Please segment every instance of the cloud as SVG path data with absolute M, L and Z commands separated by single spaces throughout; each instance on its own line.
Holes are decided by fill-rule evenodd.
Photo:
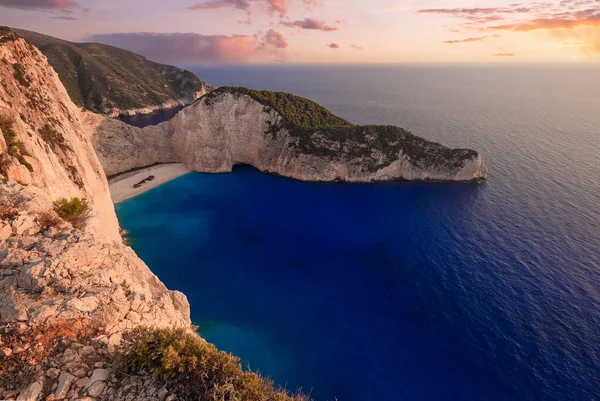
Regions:
M 493 55 L 496 57 L 512 57 L 516 56 L 515 54 L 511 53 L 498 53 Z
M 306 11 L 312 11 L 317 8 L 323 6 L 323 2 L 320 0 L 303 0 L 303 5 Z
M 54 16 L 56 17 L 52 17 L 52 19 L 62 20 L 66 20 L 71 21 L 77 20 L 77 18 L 70 16 Z
M 211 0 L 204 3 L 199 3 L 187 8 L 196 11 L 215 10 L 220 9 L 231 8 L 236 9 L 243 10 L 247 12 L 250 8 L 250 4 L 248 0 Z
M 340 48 L 339 44 L 335 43 L 331 43 L 326 46 L 333 49 L 338 49 Z
M 79 8 L 80 6 L 78 2 L 74 0 L 0 0 L 0 6 L 5 7 L 22 9 L 43 10 L 64 10 L 74 8 Z
M 196 11 L 202 11 L 226 9 L 236 9 L 241 10 L 247 13 L 250 13 L 251 7 L 251 2 L 257 3 L 261 2 L 266 5 L 269 12 L 273 13 L 277 13 L 281 16 L 286 15 L 289 7 L 289 4 L 287 0 L 209 0 L 202 3 L 198 3 L 192 6 L 188 7 L 188 9 Z
M 481 37 L 474 37 L 463 39 L 455 40 L 451 40 L 445 41 L 442 43 L 449 44 L 470 43 L 475 42 L 479 42 L 484 40 L 488 38 L 488 36 L 485 36 Z
M 318 30 L 330 32 L 338 31 L 338 27 L 326 25 L 327 24 L 323 21 L 311 18 L 307 18 L 303 20 L 299 20 L 291 22 L 285 21 L 281 22 L 281 26 L 282 25 L 289 28 L 298 28 L 308 30 Z
M 538 19 L 523 23 L 509 24 L 488 27 L 489 29 L 496 30 L 502 30 L 520 32 L 527 32 L 537 30 L 569 29 L 573 29 L 580 26 L 587 26 L 600 27 L 600 10 L 598 10 L 598 15 L 594 15 L 581 19 L 566 19 L 560 18 Z
M 284 35 L 281 33 L 272 29 L 270 29 L 266 34 L 264 41 L 264 45 L 271 45 L 277 48 L 282 49 L 288 47 L 288 42 Z
M 524 33 L 536 31 L 544 31 L 549 33 L 548 38 L 553 40 L 581 42 L 586 41 L 591 43 L 587 51 L 600 50 L 600 0 L 563 0 L 553 3 L 535 1 L 526 5 L 516 4 L 500 7 L 474 8 L 455 8 L 423 9 L 415 12 L 420 15 L 444 15 L 459 20 L 458 26 L 452 26 L 449 30 L 461 30 L 465 32 L 507 31 L 517 33 Z M 460 41 L 448 41 L 444 43 L 460 43 Z
M 364 48 L 360 46 L 356 45 L 351 45 L 351 49 L 352 48 L 359 50 L 363 50 Z
M 157 62 L 184 63 L 218 64 L 265 61 L 269 61 L 278 54 L 278 50 L 287 46 L 287 42 L 283 36 L 278 37 L 277 32 L 273 31 L 264 38 L 260 44 L 255 38 L 243 35 L 204 35 L 193 33 L 150 33 L 146 32 L 132 33 L 100 34 L 90 36 L 89 40 L 119 47 L 143 55 L 149 59 Z
M 287 0 L 267 0 L 267 3 L 269 11 L 273 12 L 278 13 L 282 16 L 286 15 L 287 12 L 289 7 Z

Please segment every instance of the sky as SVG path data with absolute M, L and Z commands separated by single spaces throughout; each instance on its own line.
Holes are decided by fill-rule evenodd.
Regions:
M 77 42 L 99 42 L 124 48 L 144 55 L 153 61 L 177 64 L 273 63 L 581 63 L 600 62 L 600 0 L 553 0 L 543 1 L 494 0 L 163 0 L 0 0 L 0 24 L 26 29 Z

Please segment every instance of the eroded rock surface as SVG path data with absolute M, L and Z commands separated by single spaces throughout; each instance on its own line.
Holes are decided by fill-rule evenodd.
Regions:
M 154 127 L 140 129 L 115 121 L 101 123 L 94 134 L 93 143 L 102 164 L 109 175 L 157 163 L 179 161 L 197 172 L 230 172 L 235 164 L 249 164 L 263 171 L 305 181 L 330 181 L 365 182 L 395 180 L 478 181 L 487 178 L 487 169 L 482 157 L 476 151 L 465 149 L 450 149 L 439 144 L 422 139 L 398 127 L 382 126 L 354 126 L 337 129 L 305 129 L 291 126 L 282 115 L 246 94 L 223 92 L 216 95 L 216 91 L 184 109 L 171 120 Z

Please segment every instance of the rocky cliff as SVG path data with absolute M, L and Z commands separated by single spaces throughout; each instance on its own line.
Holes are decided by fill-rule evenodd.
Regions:
M 115 380 L 109 348 L 118 345 L 123 333 L 138 326 L 180 328 L 191 331 L 189 305 L 184 295 L 167 289 L 130 248 L 123 244 L 105 176 L 90 142 L 92 130 L 103 118 L 81 110 L 71 102 L 57 75 L 37 48 L 7 29 L 0 31 L 0 208 L 0 399 L 37 400 L 42 399 L 80 399 L 85 396 L 118 399 L 124 399 L 127 394 L 117 392 L 110 380 Z M 76 229 L 56 216 L 54 201 L 60 198 L 85 198 L 92 210 L 86 228 Z M 160 396 L 133 398 L 165 400 L 166 390 Z M 78 341 L 85 338 L 85 346 Z
M 470 149 L 450 149 L 442 145 L 420 138 L 401 128 L 390 126 L 357 126 L 335 116 L 314 102 L 290 94 L 254 91 L 242 88 L 221 88 L 212 92 L 179 113 L 171 120 L 158 126 L 139 129 L 114 121 L 102 121 L 92 139 L 99 158 L 108 175 L 157 163 L 179 161 L 198 172 L 228 172 L 237 164 L 249 164 L 263 171 L 305 181 L 328 181 L 367 182 L 393 180 L 478 181 L 487 178 L 487 170 L 481 155 Z
M 20 35 L 38 47 L 46 57 L 59 76 L 74 103 L 95 112 L 111 116 L 146 114 L 162 109 L 168 109 L 183 105 L 188 105 L 212 89 L 212 87 L 203 82 L 191 72 L 171 66 L 154 63 L 139 55 L 125 50 L 106 45 L 94 43 L 75 43 L 25 30 L 14 30 Z

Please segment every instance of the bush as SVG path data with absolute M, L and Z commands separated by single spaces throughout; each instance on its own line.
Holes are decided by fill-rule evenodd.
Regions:
M 10 118 L 6 117 L 0 115 L 0 130 L 1 130 L 8 149 L 8 154 L 18 160 L 20 164 L 24 165 L 31 172 L 33 172 L 33 167 L 30 163 L 25 160 L 24 156 L 30 156 L 24 147 L 23 142 L 17 140 L 17 135 L 14 129 L 14 122 Z
M 63 223 L 62 219 L 60 218 L 54 210 L 50 209 L 42 212 L 39 212 L 36 216 L 36 221 L 40 228 L 40 232 L 43 232 L 50 228 L 60 228 Z
M 40 129 L 39 128 L 39 133 L 42 139 L 54 150 L 58 148 L 62 149 L 63 151 L 72 150 L 66 142 L 64 136 L 53 128 L 51 125 L 47 124 Z
M 0 193 L 0 220 L 5 221 L 9 221 L 14 219 L 19 213 L 23 208 L 22 204 L 24 200 L 20 195 L 13 193 L 8 193 L 4 191 Z
M 121 345 L 122 360 L 119 369 L 122 374 L 134 374 L 149 370 L 157 377 L 165 381 L 171 390 L 175 392 L 180 399 L 190 399 L 212 401 L 230 400 L 249 401 L 279 400 L 284 401 L 308 401 L 309 397 L 300 394 L 291 396 L 283 389 L 275 389 L 273 383 L 252 372 L 243 370 L 238 358 L 216 349 L 216 347 L 182 330 L 138 328 L 126 335 Z
M 85 228 L 91 212 L 87 201 L 76 197 L 69 200 L 62 198 L 54 202 L 53 207 L 55 213 L 62 219 L 72 224 L 74 228 L 81 230 Z
M 25 71 L 22 65 L 18 63 L 14 63 L 16 64 L 13 64 L 14 73 L 13 75 L 16 80 L 24 87 L 28 88 L 29 87 L 31 82 L 30 81 L 27 77 L 25 73 Z

